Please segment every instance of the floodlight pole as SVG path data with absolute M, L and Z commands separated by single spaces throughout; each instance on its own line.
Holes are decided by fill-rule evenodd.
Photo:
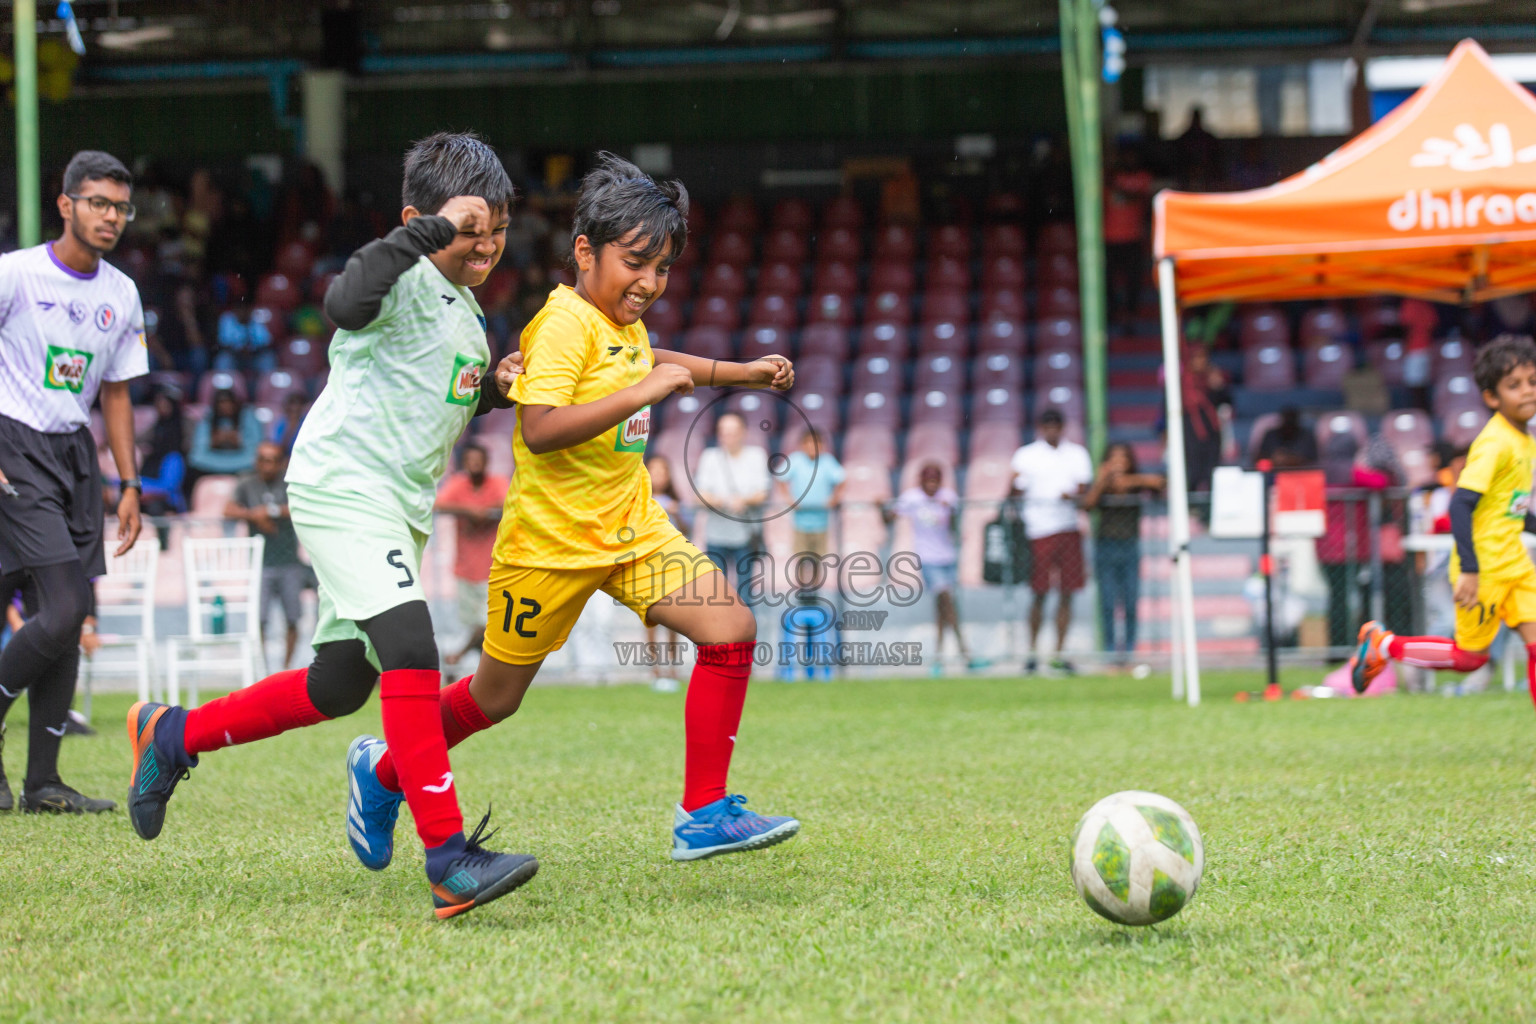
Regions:
M 1083 348 L 1084 390 L 1088 447 L 1095 461 L 1102 456 L 1107 437 L 1106 387 L 1107 307 L 1103 214 L 1102 133 L 1100 111 L 1100 44 L 1095 0 L 1059 0 L 1062 63 L 1074 181 L 1078 249 L 1080 322 Z
M 41 240 L 41 207 L 36 48 L 36 0 L 14 0 L 13 9 L 15 113 L 15 132 L 17 171 L 17 237 L 21 248 L 36 246 Z
M 1176 697 L 1182 680 L 1185 698 L 1190 706 L 1198 706 L 1201 697 L 1190 557 L 1190 517 L 1182 393 L 1181 336 L 1177 303 L 1174 261 L 1168 256 L 1158 261 L 1158 277 L 1163 345 L 1167 431 L 1166 457 L 1168 482 L 1169 542 L 1174 571 L 1170 597 L 1173 608 L 1172 627 L 1176 637 L 1172 670 Z

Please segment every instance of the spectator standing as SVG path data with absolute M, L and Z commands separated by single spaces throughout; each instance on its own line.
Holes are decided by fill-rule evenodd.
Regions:
M 1106 650 L 1114 656 L 1114 664 L 1120 668 L 1127 664 L 1136 647 L 1141 555 L 1140 531 L 1143 497 L 1163 490 L 1165 482 L 1161 475 L 1140 473 L 1133 447 L 1122 442 L 1109 445 L 1091 487 L 1083 497 L 1083 508 L 1099 510 L 1094 555 L 1102 638 Z M 1124 622 L 1118 645 L 1115 626 L 1117 609 Z
M 1118 161 L 1106 184 L 1104 202 L 1104 228 L 1108 285 L 1108 311 L 1112 323 L 1126 325 L 1133 320 L 1139 304 L 1141 292 L 1148 279 L 1148 255 L 1149 203 L 1153 188 L 1153 177 L 1141 166 L 1139 154 L 1134 148 L 1121 149 Z
M 1191 344 L 1186 347 L 1181 376 L 1187 478 L 1189 490 L 1193 492 L 1209 491 L 1214 470 L 1221 463 L 1222 445 L 1222 407 L 1231 405 L 1231 397 L 1225 374 L 1211 362 L 1208 349 L 1203 344 Z
M 1023 496 L 1023 517 L 1033 556 L 1031 587 L 1033 594 L 1030 616 L 1031 649 L 1026 662 L 1027 673 L 1037 672 L 1039 645 L 1046 597 L 1053 589 L 1059 593 L 1056 614 L 1057 652 L 1050 665 L 1069 675 L 1073 670 L 1063 653 L 1072 618 L 1072 596 L 1085 585 L 1085 573 L 1079 521 L 1078 499 L 1095 475 L 1086 448 L 1064 438 L 1064 422 L 1060 411 L 1049 407 L 1039 416 L 1036 440 L 1016 450 L 1011 462 L 1014 478 L 1011 496 Z
M 845 473 L 838 460 L 824 445 L 824 438 L 816 428 L 808 428 L 802 436 L 798 450 L 788 456 L 786 468 L 779 485 L 786 503 L 793 504 L 794 548 L 796 554 L 810 553 L 819 557 L 828 554 L 829 547 L 830 510 L 840 504 Z
M 217 474 L 239 474 L 253 471 L 262 432 L 253 410 L 245 406 L 232 390 L 224 389 L 215 393 L 209 412 L 197 425 L 187 462 L 196 475 L 189 474 L 189 491 L 197 476 Z
M 669 460 L 658 454 L 647 459 L 646 464 L 650 479 L 652 497 L 666 513 L 670 522 L 684 536 L 688 536 L 688 522 L 674 484 Z M 665 652 L 654 647 L 657 627 L 647 622 L 646 629 L 647 642 L 658 656 L 652 668 L 652 688 L 658 692 L 677 692 L 681 685 L 676 676 L 677 665 L 672 663 L 672 652 L 677 652 L 678 634 L 669 628 L 666 632 L 668 646 Z
M 488 604 L 488 580 L 497 530 L 509 485 L 508 478 L 489 474 L 487 452 L 480 444 L 470 441 L 460 448 L 460 470 L 445 481 L 437 496 L 434 511 L 452 516 L 456 522 L 454 575 L 456 582 L 458 617 L 468 631 L 466 642 L 457 652 L 447 655 L 445 661 L 454 666 L 472 649 L 478 649 L 483 643 Z
M 721 415 L 716 425 L 717 446 L 706 449 L 702 454 L 693 481 L 706 508 L 700 510 L 697 520 L 705 525 L 706 554 L 739 590 L 742 563 L 761 548 L 761 506 L 767 499 L 771 483 L 766 452 L 762 447 L 745 445 L 745 423 L 740 415 L 730 412 Z
M 912 531 L 912 553 L 918 558 L 925 589 L 935 596 L 937 642 L 931 672 L 936 677 L 942 675 L 943 646 L 946 629 L 953 633 L 961 656 L 972 671 L 990 666 L 989 660 L 972 657 L 962 634 L 956 601 L 958 553 L 954 535 L 954 516 L 959 503 L 958 495 L 951 489 L 943 486 L 943 467 L 935 461 L 921 466 L 918 486 L 905 489 L 883 514 L 888 523 L 899 517 L 908 520 Z
M 272 603 L 280 604 L 285 623 L 284 670 L 291 666 L 297 643 L 299 622 L 302 615 L 302 593 L 309 582 L 309 568 L 299 559 L 299 543 L 289 513 L 287 487 L 284 477 L 289 459 L 281 447 L 271 442 L 262 442 L 257 449 L 254 471 L 242 477 L 224 511 L 225 518 L 246 523 L 252 534 L 264 537 L 262 580 L 259 607 L 262 635 L 265 642 Z

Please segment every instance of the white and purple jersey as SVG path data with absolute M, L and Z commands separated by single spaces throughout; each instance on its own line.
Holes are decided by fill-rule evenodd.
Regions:
M 45 433 L 69 433 L 89 423 L 89 411 L 103 382 L 123 381 L 148 373 L 143 311 L 135 284 L 127 275 L 103 261 L 94 273 L 84 275 L 67 267 L 54 255 L 51 242 L 0 256 L 0 414 Z

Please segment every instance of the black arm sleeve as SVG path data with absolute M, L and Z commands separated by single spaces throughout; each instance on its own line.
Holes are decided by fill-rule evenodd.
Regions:
M 402 274 L 411 268 L 421 256 L 429 255 L 447 246 L 457 234 L 454 224 L 445 218 L 436 216 L 417 216 L 387 235 L 360 248 L 349 259 L 343 271 L 329 286 L 324 299 L 325 312 L 338 327 L 349 330 L 359 330 L 371 323 L 378 315 L 384 298 Z
M 501 409 L 510 408 L 515 405 L 514 401 L 502 395 L 495 383 L 495 364 L 482 376 L 477 405 L 473 416 L 478 417 L 494 409 Z
M 1449 510 L 1451 529 L 1460 566 L 1462 573 L 1477 573 L 1480 569 L 1473 546 L 1472 525 L 1473 511 L 1483 495 L 1479 492 L 1459 487 L 1452 497 Z

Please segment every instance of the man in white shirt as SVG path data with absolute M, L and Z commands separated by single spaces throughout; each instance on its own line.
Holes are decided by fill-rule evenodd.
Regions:
M 7 574 L 25 570 L 37 587 L 40 611 L 0 653 L 0 721 L 24 688 L 30 692 L 29 759 L 20 802 L 24 811 L 99 812 L 114 809 L 114 802 L 86 797 L 64 784 L 57 773 L 58 750 L 76 684 L 81 626 L 93 604 L 91 579 L 105 574 L 102 488 L 88 414 L 99 392 L 107 438 L 123 486 L 119 503 L 118 555 L 132 548 L 140 532 L 139 493 L 128 381 L 148 372 L 141 302 L 132 280 L 103 260 L 134 215 L 129 171 L 103 151 L 81 151 L 68 163 L 57 205 L 65 229 L 58 240 L 0 256 L 0 566 Z M 12 806 L 10 789 L 0 768 L 0 809 Z
M 717 447 L 708 448 L 702 453 L 694 479 L 697 494 L 705 506 L 695 523 L 705 523 L 706 553 L 736 586 L 743 560 L 755 553 L 761 530 L 761 505 L 767 499 L 771 483 L 766 452 L 762 447 L 745 445 L 745 423 L 740 415 L 728 411 L 716 423 Z
M 1062 654 L 1072 617 L 1072 595 L 1084 587 L 1085 577 L 1078 499 L 1094 476 L 1087 449 L 1063 437 L 1064 422 L 1060 411 L 1049 407 L 1039 416 L 1036 440 L 1016 450 L 1011 462 L 1014 478 L 1011 496 L 1023 496 L 1023 519 L 1033 555 L 1031 586 L 1034 596 L 1030 612 L 1031 649 L 1025 671 L 1035 673 L 1046 597 L 1054 589 L 1058 591 L 1056 618 L 1057 652 L 1051 667 L 1070 674 L 1073 670 Z

